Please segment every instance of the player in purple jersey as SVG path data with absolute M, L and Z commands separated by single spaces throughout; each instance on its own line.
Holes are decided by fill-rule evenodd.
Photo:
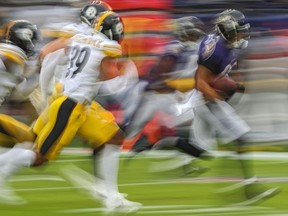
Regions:
M 270 197 L 279 192 L 278 188 L 259 188 L 259 184 L 251 168 L 243 158 L 243 145 L 247 140 L 247 136 L 251 128 L 247 124 L 235 111 L 228 103 L 226 98 L 213 87 L 213 83 L 229 74 L 232 69 L 237 63 L 238 54 L 243 48 L 247 47 L 250 32 L 250 24 L 247 22 L 243 13 L 237 10 L 229 9 L 219 14 L 215 20 L 215 31 L 211 34 L 206 36 L 201 42 L 199 51 L 198 68 L 195 75 L 196 87 L 193 93 L 194 111 L 194 118 L 190 133 L 190 142 L 208 151 L 213 149 L 219 143 L 224 144 L 235 143 L 236 155 L 240 162 L 241 168 L 244 178 L 243 184 L 237 185 L 244 185 L 244 191 L 246 200 L 241 204 L 252 204 L 265 198 Z M 239 83 L 234 90 L 236 92 L 242 92 L 246 89 Z
M 176 97 L 177 87 L 169 86 L 169 81 L 174 80 L 181 80 L 181 78 L 193 78 L 197 67 L 198 51 L 200 42 L 205 33 L 204 23 L 196 17 L 192 16 L 187 16 L 174 20 L 176 28 L 175 33 L 175 38 L 165 45 L 163 54 L 159 58 L 158 62 L 152 67 L 147 76 L 142 79 L 146 86 L 142 96 L 140 105 L 133 115 L 129 124 L 126 129 L 129 138 L 139 137 L 131 149 L 135 153 L 150 149 L 162 139 L 169 138 L 169 141 L 161 142 L 161 146 L 157 145 L 156 149 L 169 148 L 173 147 L 195 157 L 199 157 L 204 152 L 191 144 L 187 142 L 178 146 L 178 139 L 187 139 L 177 133 L 177 127 L 183 123 L 190 124 L 190 116 L 187 122 L 180 121 L 181 116 L 177 111 L 177 106 L 180 100 Z M 156 122 L 159 124 L 153 124 L 153 127 L 149 128 L 148 124 L 161 114 L 164 115 Z M 166 122 L 169 121 L 170 125 Z

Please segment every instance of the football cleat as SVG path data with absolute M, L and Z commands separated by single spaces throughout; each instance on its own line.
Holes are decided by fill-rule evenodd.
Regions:
M 88 194 L 98 201 L 102 203 L 104 202 L 104 201 L 107 197 L 105 186 L 103 180 L 96 177 L 76 166 L 72 165 L 65 167 L 62 172 L 67 179 L 72 184 L 77 188 Z
M 248 195 L 246 200 L 245 201 L 234 204 L 232 205 L 235 206 L 242 206 L 255 205 L 260 203 L 261 202 L 265 201 L 265 200 L 273 197 L 282 191 L 281 190 L 279 187 L 273 187 L 275 188 L 270 188 L 266 190 L 259 193 L 255 193 Z
M 122 194 L 117 194 L 114 196 L 106 199 L 104 205 L 106 209 L 106 213 L 110 214 L 111 213 L 117 212 L 122 213 L 133 213 L 138 211 L 142 206 L 142 204 L 140 203 L 127 200 Z

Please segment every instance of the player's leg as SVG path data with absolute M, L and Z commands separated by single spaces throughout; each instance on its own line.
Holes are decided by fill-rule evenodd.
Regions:
M 98 109 L 87 109 L 87 116 L 84 124 L 79 128 L 78 135 L 91 142 L 91 146 L 98 147 L 103 145 L 103 149 L 99 161 L 100 164 L 99 169 L 99 173 L 98 175 L 103 177 L 104 183 L 106 190 L 106 198 L 104 202 L 105 207 L 110 211 L 119 210 L 123 209 L 125 211 L 133 211 L 138 210 L 141 205 L 137 203 L 126 200 L 119 192 L 118 187 L 118 171 L 120 151 L 120 147 L 124 138 L 124 134 L 115 121 L 114 117 L 111 113 L 104 109 L 99 105 Z
M 244 156 L 247 151 L 243 151 L 244 147 L 247 142 L 247 135 L 250 130 L 250 128 L 245 121 L 238 116 L 233 108 L 227 103 L 222 101 L 219 101 L 215 103 L 209 103 L 206 107 L 212 114 L 214 117 L 214 119 L 210 120 L 210 125 L 215 124 L 214 126 L 222 138 L 222 143 L 229 143 L 234 142 L 235 146 L 235 150 L 242 174 L 243 181 L 239 185 L 244 185 L 244 191 L 246 199 L 242 204 L 251 204 L 256 203 L 266 198 L 271 197 L 275 195 L 280 191 L 278 187 L 270 188 L 263 186 L 259 186 L 255 173 L 253 169 L 253 164 L 246 160 Z
M 55 100 L 50 106 L 48 112 L 48 121 L 42 129 L 37 135 L 35 142 L 35 149 L 47 160 L 52 160 L 56 159 L 58 155 L 65 146 L 69 145 L 80 127 L 86 119 L 85 107 L 84 105 L 76 102 L 64 96 L 62 96 Z
M 5 187 L 5 184 L 11 174 L 17 170 L 17 166 L 13 165 L 15 158 L 22 157 L 22 152 L 21 148 L 24 148 L 23 156 L 26 160 L 27 154 L 30 155 L 25 149 L 32 149 L 32 145 L 31 143 L 34 139 L 34 134 L 29 126 L 11 117 L 6 115 L 0 114 L 0 145 L 3 147 L 10 148 L 10 150 L 4 153 L 0 154 L 0 169 L 1 167 L 0 183 L 3 192 L 3 187 Z M 8 196 L 8 192 L 6 192 L 6 198 L 9 199 L 13 196 Z M 17 143 L 21 143 L 14 148 L 13 148 Z M 5 197 L 2 196 L 2 202 Z M 30 163 L 28 160 L 28 164 Z
M 64 97 L 56 101 L 52 104 L 49 110 L 49 120 L 43 129 L 38 135 L 36 141 L 36 151 L 32 150 L 31 147 L 27 149 L 23 148 L 26 145 L 22 144 L 15 145 L 10 151 L 5 153 L 5 158 L 1 164 L 0 169 L 1 177 L 5 177 L 5 179 L 9 177 L 15 173 L 23 167 L 27 167 L 31 166 L 40 165 L 48 160 L 55 159 L 56 157 L 64 146 L 70 143 L 71 140 L 74 136 L 78 128 L 86 117 L 80 115 L 82 110 L 83 113 L 84 106 L 76 103 Z
M 16 142 L 33 141 L 35 137 L 35 136 L 30 127 L 27 125 L 7 115 L 0 114 L 0 133 L 7 136 L 14 140 L 14 142 Z M 0 143 L 1 146 L 3 144 L 1 143 Z
M 7 180 L 8 182 L 10 176 L 18 170 L 19 164 L 16 163 L 19 158 L 21 164 L 19 165 L 28 166 L 32 163 L 34 154 L 29 151 L 32 149 L 32 143 L 30 142 L 34 140 L 34 135 L 32 132 L 30 127 L 20 122 L 9 116 L 4 115 L 0 114 L 0 145 L 10 149 L 0 154 L 0 202 L 4 203 L 15 204 L 22 204 L 26 202 L 16 194 L 7 184 Z M 20 142 L 21 144 L 15 145 Z

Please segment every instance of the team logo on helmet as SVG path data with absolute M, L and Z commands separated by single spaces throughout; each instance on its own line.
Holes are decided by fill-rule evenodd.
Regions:
M 89 20 L 94 18 L 96 16 L 97 12 L 97 11 L 96 7 L 92 6 L 91 6 L 87 8 L 85 12 L 84 12 L 86 17 L 88 18 L 86 19 L 90 19 Z

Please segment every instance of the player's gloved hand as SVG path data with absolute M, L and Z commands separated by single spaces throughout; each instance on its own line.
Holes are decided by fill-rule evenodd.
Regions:
M 241 92 L 241 93 L 245 92 L 245 86 L 244 85 L 240 83 L 236 83 L 237 88 L 236 89 L 237 92 Z

